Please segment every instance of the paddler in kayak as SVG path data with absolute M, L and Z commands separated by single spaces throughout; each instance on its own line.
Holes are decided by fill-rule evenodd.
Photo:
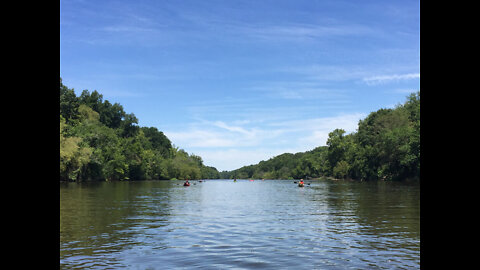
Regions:
M 303 179 L 301 179 L 298 185 L 299 187 L 303 187 L 304 186 L 304 182 Z
M 190 184 L 188 180 L 188 179 L 184 182 L 184 186 L 190 186 Z

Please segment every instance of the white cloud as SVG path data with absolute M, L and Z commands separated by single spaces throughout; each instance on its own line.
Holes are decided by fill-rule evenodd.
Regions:
M 417 73 L 410 73 L 408 74 L 403 74 L 385 75 L 375 76 L 364 78 L 363 77 L 363 81 L 369 85 L 373 85 L 391 82 L 392 81 L 399 81 L 404 80 L 419 79 L 421 74 Z
M 418 91 L 420 89 L 407 88 L 409 89 L 396 89 L 389 91 L 392 93 L 405 94 L 403 95 L 408 94 Z
M 100 29 L 107 32 L 113 32 L 111 33 L 120 32 L 129 33 L 148 32 L 156 32 L 157 30 L 152 28 L 140 27 L 141 26 L 123 25 L 118 25 L 114 26 L 107 26 Z
M 202 157 L 206 165 L 215 167 L 219 170 L 232 170 L 248 165 L 257 163 L 283 153 L 293 153 L 307 151 L 319 146 L 325 145 L 328 138 L 328 133 L 337 128 L 344 129 L 348 134 L 357 130 L 359 120 L 366 116 L 363 112 L 329 117 L 283 121 L 268 121 L 262 125 L 256 122 L 236 120 L 230 124 L 223 121 L 201 121 L 192 124 L 181 132 L 164 132 L 173 143 L 190 153 L 194 153 Z
M 249 165 L 256 164 L 262 160 L 267 160 L 272 157 L 284 153 L 282 150 L 275 150 L 263 148 L 259 149 L 248 149 L 230 148 L 232 149 L 212 150 L 199 150 L 197 154 L 201 156 L 203 160 L 205 165 L 212 166 L 216 168 L 220 171 L 227 170 L 232 170 L 240 168 L 240 167 Z
M 328 25 L 306 24 L 287 24 L 289 25 L 271 26 L 243 25 L 236 30 L 241 30 L 245 33 L 253 36 L 258 39 L 269 40 L 299 40 L 297 39 L 309 40 L 328 37 L 339 36 L 358 36 L 375 34 L 377 31 L 365 25 Z
M 282 67 L 278 68 L 278 72 L 284 72 L 288 74 L 297 74 L 302 76 L 302 81 L 307 80 L 309 84 L 327 81 L 337 81 L 356 80 L 364 77 L 371 73 L 366 67 L 362 66 L 347 66 L 325 65 L 321 65 L 313 64 L 315 65 L 295 66 Z M 367 68 L 371 69 L 372 67 Z
M 297 151 L 303 151 L 310 150 L 316 147 L 326 145 L 329 133 L 338 128 L 343 129 L 348 133 L 355 132 L 358 127 L 359 120 L 367 116 L 363 113 L 354 113 L 352 114 L 347 114 L 331 117 L 327 117 L 310 119 L 290 121 L 274 124 L 274 125 L 286 128 L 291 128 L 296 135 L 296 144 L 294 144 L 299 150 Z
M 251 131 L 247 131 L 247 130 L 241 127 L 236 126 L 232 126 L 228 125 L 225 123 L 221 121 L 215 121 L 217 122 L 213 122 L 213 126 L 214 125 L 217 127 L 228 130 L 228 131 L 237 132 L 247 135 L 250 135 L 251 133 Z
M 344 65 L 340 66 L 332 65 L 315 65 L 280 67 L 275 71 L 291 75 L 299 75 L 301 79 L 294 85 L 288 85 L 293 83 L 288 81 L 289 84 L 269 85 L 273 89 L 277 89 L 282 90 L 281 86 L 290 87 L 286 89 L 303 89 L 308 90 L 319 89 L 321 94 L 338 93 L 338 90 L 335 84 L 326 89 L 325 86 L 330 82 L 354 81 L 364 83 L 368 85 L 374 85 L 418 79 L 420 78 L 420 73 L 408 72 L 414 70 L 419 67 L 408 65 L 396 66 L 392 67 L 388 65 Z M 393 74 L 381 75 L 377 75 L 380 73 L 386 73 L 388 72 Z M 319 86 L 324 85 L 323 88 Z
M 190 129 L 182 132 L 164 132 L 168 138 L 174 142 L 174 144 L 183 148 L 199 147 L 203 148 L 214 147 L 229 147 L 238 146 L 238 141 L 233 140 L 224 134 L 219 132 L 203 130 L 194 129 Z

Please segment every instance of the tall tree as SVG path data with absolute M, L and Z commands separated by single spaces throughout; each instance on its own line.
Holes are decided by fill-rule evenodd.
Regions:
M 60 115 L 64 118 L 65 122 L 70 124 L 77 119 L 78 109 L 79 105 L 79 101 L 74 92 L 74 89 L 70 89 L 64 85 L 63 86 L 62 80 L 60 77 L 60 95 L 59 99 Z

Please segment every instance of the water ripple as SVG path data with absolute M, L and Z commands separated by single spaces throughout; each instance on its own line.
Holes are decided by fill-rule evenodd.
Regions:
M 288 269 L 364 269 L 419 268 L 419 225 L 418 204 L 415 200 L 396 202 L 395 193 L 384 194 L 389 188 L 380 190 L 384 193 L 372 195 L 371 190 L 375 187 L 348 183 L 313 182 L 309 188 L 299 188 L 287 181 L 240 181 L 236 183 L 221 181 L 209 181 L 186 188 L 174 185 L 170 182 L 127 183 L 103 187 L 116 196 L 108 200 L 95 194 L 105 194 L 106 190 L 90 189 L 89 202 L 79 200 L 77 204 L 63 202 L 61 221 L 60 265 L 64 268 L 87 269 L 125 268 L 130 269 Z M 64 189 L 62 198 L 74 200 L 76 195 Z M 406 192 L 415 199 L 415 190 L 410 187 Z M 119 197 L 119 188 L 127 193 Z M 390 204 L 396 207 L 383 207 Z

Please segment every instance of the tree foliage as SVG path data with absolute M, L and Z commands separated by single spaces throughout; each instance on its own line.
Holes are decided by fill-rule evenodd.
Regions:
M 172 146 L 171 142 L 163 133 L 154 127 L 139 127 L 137 118 L 133 113 L 127 114 L 119 103 L 112 104 L 107 100 L 103 100 L 103 95 L 96 91 L 83 90 L 80 96 L 76 96 L 74 90 L 65 86 L 60 78 L 60 181 L 112 180 L 134 180 L 157 179 L 186 179 L 219 178 L 219 172 L 213 167 L 205 166 L 201 157 L 193 154 L 189 154 L 183 150 Z
M 329 133 L 327 146 L 319 147 L 307 152 L 292 154 L 286 153 L 261 162 L 255 165 L 246 166 L 230 172 L 225 171 L 220 173 L 223 178 L 267 178 L 275 179 L 333 177 L 338 178 L 347 178 L 359 180 L 394 180 L 419 179 L 420 175 L 420 93 L 419 91 L 408 96 L 406 102 L 393 109 L 380 109 L 369 114 L 366 118 L 359 121 L 357 132 L 346 134 L 345 130 L 336 129 Z
M 409 95 L 405 103 L 392 109 L 380 109 L 369 114 L 366 118 L 359 121 L 357 131 L 349 134 L 340 128 L 330 132 L 326 145 L 301 153 L 285 153 L 254 165 L 245 166 L 236 170 L 219 172 L 213 167 L 205 166 L 201 157 L 187 152 L 173 145 L 165 135 L 155 127 L 138 127 L 138 120 L 133 113 L 127 114 L 119 103 L 112 104 L 96 91 L 83 90 L 80 96 L 76 96 L 74 90 L 65 86 L 60 78 L 60 179 L 66 181 L 106 180 L 180 179 L 223 178 L 290 179 L 327 177 L 346 178 L 361 180 L 391 180 L 420 179 L 420 91 Z

